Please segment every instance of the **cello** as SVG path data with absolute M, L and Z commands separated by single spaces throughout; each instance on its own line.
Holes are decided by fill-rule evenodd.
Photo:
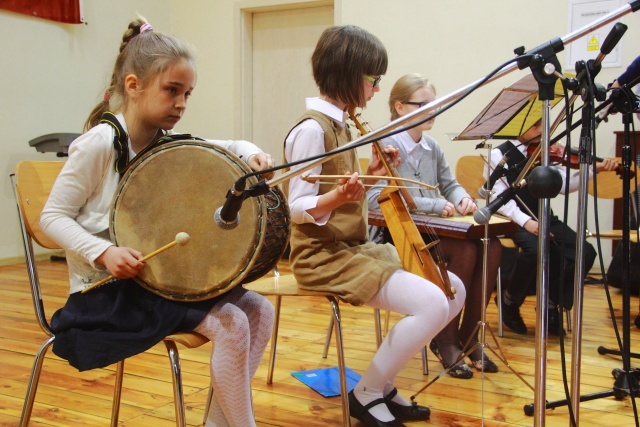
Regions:
M 438 246 L 439 242 L 434 232 L 429 235 L 435 239 L 427 244 L 418 230 L 408 209 L 416 209 L 415 201 L 406 187 L 401 188 L 394 179 L 399 175 L 385 151 L 381 141 L 377 140 L 373 144 L 375 150 L 387 172 L 389 184 L 381 193 L 378 200 L 381 210 L 404 269 L 419 276 L 423 277 L 437 285 L 449 299 L 454 299 L 456 291 L 451 285 L 444 261 Z M 361 115 L 356 113 L 355 108 L 349 107 L 348 113 L 358 130 L 364 135 L 370 131 L 367 123 L 360 120 Z

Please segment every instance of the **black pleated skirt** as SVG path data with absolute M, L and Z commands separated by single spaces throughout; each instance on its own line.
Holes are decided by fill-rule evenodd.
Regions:
M 193 330 L 223 295 L 209 300 L 194 302 L 173 301 L 159 296 L 147 290 L 132 280 L 117 280 L 86 293 L 78 292 L 70 295 L 64 307 L 55 312 L 51 320 L 51 326 L 55 336 L 53 347 L 53 352 L 81 371 L 107 366 L 129 357 L 147 350 L 172 333 Z

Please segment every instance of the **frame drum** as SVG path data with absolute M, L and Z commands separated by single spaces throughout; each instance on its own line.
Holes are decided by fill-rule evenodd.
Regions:
M 259 278 L 275 266 L 286 249 L 290 232 L 290 216 L 284 196 L 275 186 L 266 196 L 251 197 L 243 202 L 238 226 L 227 231 L 214 223 L 214 212 L 225 203 L 227 193 L 237 179 L 252 171 L 245 163 L 226 149 L 203 141 L 187 140 L 163 144 L 151 150 L 132 163 L 120 181 L 113 203 L 110 221 L 110 239 L 118 246 L 133 248 L 147 254 L 173 241 L 178 232 L 187 232 L 191 238 L 185 246 L 176 246 L 148 260 L 147 265 L 135 279 L 138 283 L 152 292 L 169 299 L 185 301 L 197 301 L 211 298 L 229 291 L 236 285 Z M 247 180 L 247 187 L 257 184 L 257 179 L 253 177 Z

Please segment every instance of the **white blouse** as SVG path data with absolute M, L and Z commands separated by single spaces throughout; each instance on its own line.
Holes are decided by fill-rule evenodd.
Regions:
M 94 262 L 112 243 L 109 239 L 109 217 L 113 198 L 116 192 L 120 178 L 114 167 L 116 153 L 113 146 L 114 130 L 109 124 L 99 124 L 75 140 L 69 147 L 69 157 L 55 183 L 41 215 L 40 224 L 44 232 L 66 251 L 70 280 L 70 293 L 77 292 L 108 275 L 103 266 Z M 221 146 L 237 155 L 246 162 L 251 155 L 261 152 L 258 147 L 248 141 L 221 141 L 211 140 L 207 142 Z M 116 115 L 117 119 L 126 131 L 126 124 L 122 115 Z M 137 154 L 130 151 L 130 160 Z

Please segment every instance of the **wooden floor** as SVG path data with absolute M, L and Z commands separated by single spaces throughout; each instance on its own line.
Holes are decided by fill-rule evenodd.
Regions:
M 331 349 L 328 359 L 321 358 L 326 329 L 330 317 L 328 304 L 322 299 L 304 298 L 283 298 L 277 361 L 273 386 L 266 385 L 267 354 L 252 384 L 256 418 L 259 426 L 338 426 L 342 423 L 340 398 L 324 398 L 291 376 L 291 372 L 336 365 L 335 348 Z M 417 397 L 418 402 L 432 407 L 432 416 L 428 424 L 436 426 L 532 426 L 534 421 L 523 413 L 523 406 L 533 403 L 533 392 L 503 364 L 498 362 L 500 372 L 483 377 L 477 372 L 472 380 L 458 380 L 445 375 Z M 0 421 L 1 426 L 18 424 L 34 354 L 46 337 L 35 322 L 25 267 L 21 265 L 0 267 Z M 45 362 L 31 422 L 33 426 L 109 426 L 115 366 L 81 373 L 49 352 Z M 150 351 L 126 360 L 120 422 L 124 426 L 174 426 L 173 399 L 169 366 L 164 346 L 160 344 Z M 585 290 L 585 300 L 581 389 L 583 394 L 606 391 L 613 387 L 612 369 L 623 367 L 618 357 L 598 355 L 596 348 L 601 345 L 613 348 L 616 343 L 603 287 L 589 284 Z M 362 373 L 376 350 L 371 309 L 353 307 L 346 304 L 342 306 L 347 367 Z M 208 367 L 210 348 L 209 344 L 203 348 L 181 352 L 188 425 L 201 425 L 209 381 Z M 509 363 L 530 384 L 534 385 L 534 298 L 528 298 L 522 311 L 530 330 L 528 335 L 522 336 L 506 331 L 504 337 L 495 341 L 489 336 L 486 343 L 493 349 L 502 348 Z M 635 426 L 631 399 L 609 397 L 581 403 L 580 426 Z M 64 302 L 68 288 L 65 262 L 41 261 L 41 276 L 47 293 L 46 306 L 49 315 Z M 400 374 L 396 384 L 404 396 L 409 397 L 440 373 L 440 366 L 434 356 L 429 354 L 430 375 L 423 376 L 418 354 Z M 550 338 L 548 349 L 547 399 L 552 401 L 564 398 L 558 338 Z M 570 426 L 567 407 L 546 411 L 546 426 Z M 492 302 L 487 311 L 488 322 L 497 335 L 497 310 Z M 621 297 L 617 291 L 612 291 L 616 318 L 621 321 Z M 631 327 L 632 350 L 638 351 L 640 331 Z M 638 299 L 634 296 L 631 302 L 633 318 L 638 312 Z M 570 360 L 570 339 L 565 345 Z M 418 426 L 426 423 L 407 423 Z

